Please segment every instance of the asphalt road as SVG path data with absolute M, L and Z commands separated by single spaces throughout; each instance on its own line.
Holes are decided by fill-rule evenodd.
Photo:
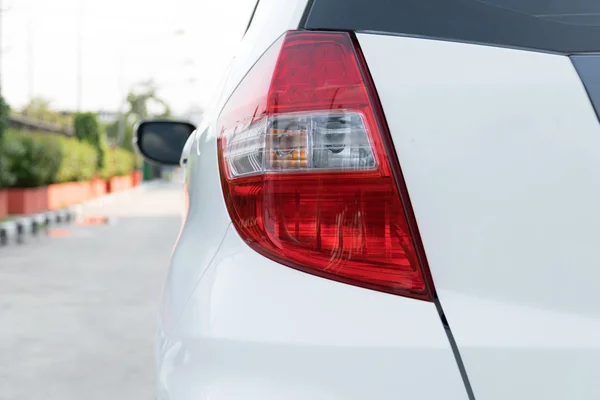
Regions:
M 170 254 L 179 229 L 181 196 L 180 186 L 173 184 L 152 184 L 131 192 L 85 207 L 84 213 L 92 217 L 103 216 L 114 217 L 113 221 L 107 225 L 75 226 L 52 232 L 53 236 L 33 240 L 21 246 L 11 246 L 0 249 L 0 400 L 82 400 L 154 399 L 154 329 L 161 286 L 166 273 Z

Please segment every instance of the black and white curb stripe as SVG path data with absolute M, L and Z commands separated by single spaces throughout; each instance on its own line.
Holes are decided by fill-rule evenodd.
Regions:
M 35 236 L 44 233 L 50 228 L 57 225 L 67 224 L 75 220 L 78 212 L 78 208 L 69 208 L 55 211 L 49 211 L 29 216 L 16 217 L 8 221 L 0 222 L 0 247 L 12 243 L 24 243 L 29 236 Z
M 72 222 L 83 216 L 83 211 L 85 207 L 94 206 L 105 206 L 119 199 L 138 190 L 149 187 L 160 186 L 160 181 L 149 181 L 131 189 L 106 195 L 68 208 L 56 211 L 49 211 L 24 217 L 16 217 L 8 221 L 0 222 L 0 247 L 10 243 L 23 243 L 28 236 L 34 236 L 45 232 L 53 226 Z

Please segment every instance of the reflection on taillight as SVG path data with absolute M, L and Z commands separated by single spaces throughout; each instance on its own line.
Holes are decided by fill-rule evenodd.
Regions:
M 232 220 L 241 237 L 256 251 L 282 264 L 313 274 L 359 286 L 426 300 L 432 300 L 432 293 L 419 262 L 391 163 L 396 163 L 395 157 L 388 157 L 385 143 L 390 141 L 382 117 L 377 115 L 377 99 L 349 34 L 326 32 L 288 32 L 267 51 L 246 76 L 224 107 L 218 122 L 220 132 L 218 148 L 223 191 Z

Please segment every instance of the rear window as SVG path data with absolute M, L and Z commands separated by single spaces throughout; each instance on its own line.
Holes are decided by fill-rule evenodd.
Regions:
M 519 47 L 564 53 L 600 52 L 600 0 L 314 0 L 303 26 L 309 29 L 328 29 L 383 32 L 515 47 Z

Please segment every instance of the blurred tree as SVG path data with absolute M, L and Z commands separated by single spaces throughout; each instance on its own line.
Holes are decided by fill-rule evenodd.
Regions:
M 51 102 L 47 99 L 39 97 L 34 97 L 36 98 L 32 98 L 28 104 L 22 108 L 21 113 L 25 115 L 30 116 L 34 118 L 38 117 L 38 118 L 42 119 L 42 117 L 51 115 L 56 113 L 52 111 L 50 106 Z
M 158 97 L 157 92 L 157 86 L 151 79 L 137 84 L 130 92 L 127 97 L 128 109 L 127 114 L 128 118 L 132 116 L 139 120 L 152 116 L 157 117 L 167 117 L 171 115 L 171 109 L 165 101 Z M 156 112 L 149 110 L 160 110 Z
M 39 120 L 61 126 L 73 126 L 73 115 L 70 113 L 62 113 L 52 109 L 50 100 L 41 97 L 37 97 L 30 99 L 32 100 L 17 113 L 26 116 L 30 118 Z
M 115 127 L 117 131 L 117 136 L 121 136 L 118 132 L 122 133 L 121 147 L 131 150 L 133 150 L 133 128 L 136 123 L 144 119 L 151 117 L 167 117 L 171 116 L 171 110 L 168 104 L 157 95 L 158 88 L 153 80 L 148 80 L 139 83 L 133 87 L 127 96 L 126 101 L 126 111 L 122 120 L 117 122 L 116 126 L 110 127 L 108 133 L 109 138 L 114 132 Z
M 168 104 L 157 95 L 158 88 L 153 80 L 147 80 L 139 83 L 132 88 L 126 98 L 126 111 L 123 117 L 118 121 L 117 130 L 119 132 L 117 136 L 123 139 L 119 142 L 123 148 L 133 151 L 133 129 L 136 123 L 144 119 L 152 117 L 167 117 L 171 116 L 171 110 Z M 160 175 L 160 168 L 144 163 L 144 180 L 148 179 L 152 177 L 156 177 Z M 138 156 L 138 166 L 143 161 Z
M 78 139 L 91 145 L 97 150 L 97 165 L 98 169 L 102 169 L 104 167 L 105 153 L 107 148 L 105 131 L 101 125 L 96 114 L 91 112 L 86 112 L 84 113 L 79 113 L 75 114 L 74 125 L 74 129 L 75 135 Z
M 117 121 L 106 123 L 104 123 L 104 127 L 106 134 L 107 140 L 111 143 L 116 143 L 118 140 L 118 119 Z
M 134 151 L 133 140 L 133 133 L 134 123 L 130 123 L 127 119 L 125 125 L 123 128 L 123 140 L 121 146 L 122 147 L 128 150 L 133 151 Z
M 14 177 L 11 171 L 8 158 L 9 151 L 8 146 L 5 142 L 5 135 L 8 125 L 8 119 L 10 112 L 10 108 L 1 95 L 0 97 L 0 188 L 7 186 L 13 183 Z
M 75 135 L 79 140 L 84 141 L 90 144 L 95 144 L 98 140 L 100 132 L 100 126 L 96 114 L 89 112 L 83 113 L 76 113 L 74 121 L 74 129 Z
M 6 102 L 2 96 L 0 96 L 0 140 L 1 140 L 8 126 L 8 120 L 10 112 L 10 107 Z

